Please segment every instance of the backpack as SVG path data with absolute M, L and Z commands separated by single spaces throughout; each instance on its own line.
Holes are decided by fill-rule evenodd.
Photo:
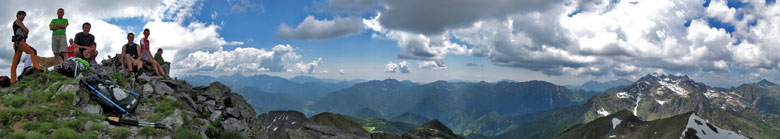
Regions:
M 7 87 L 11 85 L 10 78 L 7 76 L 0 76 L 0 88 L 5 87 Z
M 21 80 L 25 77 L 31 75 L 35 73 L 35 68 L 31 66 L 29 67 L 25 67 L 22 72 L 17 78 L 17 80 Z
M 80 58 L 74 58 L 69 58 L 62 62 L 57 68 L 57 70 L 59 73 L 69 77 L 74 77 L 79 73 L 77 72 L 82 72 L 89 68 L 89 63 L 84 60 Z
M 80 81 L 90 90 L 91 99 L 95 101 L 103 108 L 104 112 L 115 114 L 125 114 L 129 115 L 134 112 L 143 96 L 128 90 L 125 90 L 121 88 L 113 82 L 109 76 L 97 74 L 93 74 Z

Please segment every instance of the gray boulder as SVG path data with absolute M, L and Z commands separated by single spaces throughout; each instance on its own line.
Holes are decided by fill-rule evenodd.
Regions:
M 203 102 L 207 100 L 207 97 L 200 95 L 198 96 L 197 97 L 197 101 L 199 102 Z
M 181 115 L 182 111 L 178 109 L 176 109 L 173 114 L 172 114 L 165 118 L 160 121 L 161 124 L 165 124 L 164 125 L 169 127 L 169 129 L 172 129 L 174 127 L 178 127 L 182 125 L 183 123 L 183 119 Z
M 220 101 L 224 100 L 227 94 L 231 92 L 231 89 L 228 87 L 218 82 L 214 82 L 209 85 L 207 90 L 205 92 L 218 101 Z
M 79 87 L 75 85 L 71 85 L 70 84 L 66 85 L 62 85 L 57 91 L 57 94 L 65 93 L 69 93 L 74 95 L 75 96 L 73 100 L 72 105 L 77 105 L 79 103 L 80 99 L 80 97 L 78 97 L 77 92 L 79 89 Z
M 89 104 L 87 105 L 83 107 L 82 106 L 82 111 L 87 113 L 96 114 L 100 114 L 102 112 L 102 108 L 100 106 L 93 104 Z
M 144 73 L 143 73 L 136 78 L 137 79 L 136 81 L 141 84 L 145 84 L 150 81 L 152 80 L 150 76 L 149 76 Z
M 213 111 L 209 117 L 209 120 L 213 122 L 214 121 L 219 120 L 217 119 L 221 114 L 222 116 L 222 111 L 215 111 L 214 113 Z
M 170 95 L 174 93 L 174 90 L 170 88 L 167 84 L 163 83 L 159 83 L 155 84 L 155 91 L 159 94 L 165 96 L 166 96 Z
M 144 84 L 143 87 L 143 93 L 142 95 L 149 98 L 153 98 L 154 96 L 154 90 L 152 86 L 148 84 Z
M 247 129 L 245 125 L 243 123 L 236 119 L 231 117 L 226 120 L 222 122 L 223 129 L 224 129 L 227 131 L 231 130 L 238 131 L 243 131 Z
M 241 114 L 238 110 L 237 108 L 232 108 L 230 107 L 226 109 L 226 114 L 229 116 L 236 118 L 241 118 Z

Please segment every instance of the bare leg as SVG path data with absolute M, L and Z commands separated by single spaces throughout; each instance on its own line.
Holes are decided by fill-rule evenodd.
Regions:
M 163 71 L 162 69 L 159 64 L 160 63 L 158 63 L 154 60 L 150 60 L 151 64 L 152 62 L 153 68 L 158 76 L 163 76 L 164 78 L 165 74 L 161 72 Z
M 84 57 L 83 53 L 79 48 L 75 48 L 74 51 L 74 56 L 76 57 L 83 58 Z
M 140 70 L 142 68 L 143 64 L 143 63 L 140 59 L 138 60 L 134 60 L 133 65 L 135 65 L 136 69 L 136 70 Z
M 123 64 L 122 66 L 127 68 L 128 70 L 132 72 L 133 70 L 134 63 L 132 58 L 133 57 L 128 54 L 124 54 L 126 55 L 123 55 L 123 59 L 125 60 L 121 60 L 122 64 Z
M 91 49 L 90 52 L 91 52 L 91 56 L 87 59 L 89 59 L 89 61 L 94 61 L 98 54 L 98 51 L 95 49 Z

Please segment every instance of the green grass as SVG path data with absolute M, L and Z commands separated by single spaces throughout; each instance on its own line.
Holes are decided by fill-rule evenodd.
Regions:
M 113 77 L 111 78 L 116 79 L 116 83 L 121 86 L 124 87 L 128 86 L 127 85 L 127 80 L 122 74 L 118 73 L 113 73 L 108 76 Z
M 56 72 L 48 71 L 38 75 L 30 76 L 9 87 L 9 91 L 16 92 L 11 96 L 6 96 L 0 97 L 0 129 L 0 138 L 53 138 L 57 139 L 82 138 L 97 138 L 96 132 L 90 131 L 85 131 L 84 124 L 88 121 L 96 122 L 101 120 L 105 117 L 95 114 L 87 114 L 77 111 L 73 114 L 69 111 L 77 109 L 72 103 L 75 98 L 80 94 L 86 95 L 84 87 L 79 87 L 79 92 L 56 92 L 63 86 L 70 85 L 79 86 L 78 82 L 71 78 L 63 76 Z M 15 133 L 11 127 L 21 121 L 22 132 Z M 75 120 L 57 120 L 64 117 L 75 117 Z M 29 88 L 26 99 L 22 92 Z M 98 123 L 93 126 L 103 126 Z M 54 132 L 49 132 L 55 128 Z
M 194 133 L 193 131 L 188 128 L 177 128 L 175 132 L 174 139 L 188 139 L 203 138 L 198 134 Z
M 89 127 L 89 131 L 90 130 L 101 132 L 105 131 L 106 127 L 102 124 L 98 123 L 94 123 Z
M 50 138 L 45 135 L 37 132 L 33 132 L 35 133 L 26 133 L 26 134 L 25 138 L 28 139 L 45 139 Z
M 22 96 L 16 96 L 12 97 L 6 101 L 5 101 L 4 105 L 6 106 L 15 107 L 20 107 L 27 102 L 28 99 L 27 99 Z
M 143 127 L 139 132 L 140 135 L 147 136 L 156 136 L 162 134 L 163 131 L 160 130 L 152 127 Z
M 46 122 L 31 122 L 22 125 L 22 128 L 29 131 L 46 132 L 47 132 L 55 127 L 54 123 Z
M 163 99 L 153 100 L 149 100 L 152 101 L 156 101 L 160 103 L 154 104 L 154 111 L 155 113 L 151 116 L 147 118 L 147 120 L 152 122 L 156 122 L 172 114 L 178 108 L 180 108 L 181 104 L 175 101 L 168 98 L 161 98 Z
M 206 132 L 205 132 L 208 137 L 211 138 L 219 137 L 221 134 L 222 130 L 211 125 L 207 125 L 207 127 L 205 128 L 207 128 Z
M 84 138 L 74 130 L 69 128 L 59 128 L 52 133 L 51 137 L 55 139 L 75 139 Z
M 130 134 L 129 130 L 126 128 L 122 127 L 118 127 L 113 129 L 109 132 L 109 135 L 113 138 L 121 139 L 123 138 L 127 138 Z

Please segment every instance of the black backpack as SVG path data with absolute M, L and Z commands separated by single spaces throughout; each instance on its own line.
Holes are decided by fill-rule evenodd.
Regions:
M 0 76 L 0 87 L 7 87 L 11 85 L 10 78 L 7 76 Z
M 80 72 L 81 72 L 85 71 L 88 67 L 80 62 L 78 61 L 81 61 L 81 58 L 68 58 L 60 64 L 57 68 L 57 70 L 59 73 L 69 77 L 74 77 Z
M 129 115 L 134 112 L 143 96 L 128 90 L 122 89 L 112 81 L 108 75 L 93 74 L 80 81 L 90 89 L 90 94 L 91 98 L 99 104 L 103 108 L 104 112 L 115 114 L 125 114 Z
M 25 67 L 22 72 L 17 78 L 17 80 L 21 80 L 25 77 L 31 75 L 35 73 L 35 68 L 31 66 L 29 67 Z

